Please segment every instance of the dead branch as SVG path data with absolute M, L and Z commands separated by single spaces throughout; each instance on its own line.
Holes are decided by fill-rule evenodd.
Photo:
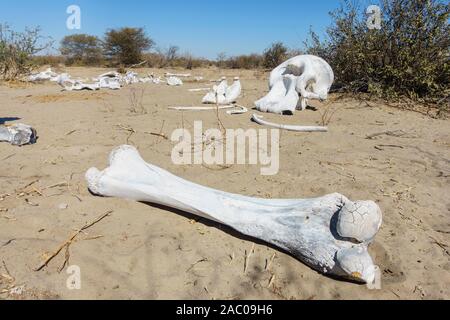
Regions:
M 88 229 L 102 220 L 108 216 L 114 211 L 110 210 L 101 216 L 90 223 L 86 224 L 69 237 L 63 244 L 59 246 L 57 250 L 46 259 L 41 265 L 34 269 L 34 271 L 40 271 L 48 265 L 65 247 L 66 249 L 66 258 L 65 262 L 66 262 L 68 255 L 67 256 L 68 248 L 73 242 L 78 235 Z

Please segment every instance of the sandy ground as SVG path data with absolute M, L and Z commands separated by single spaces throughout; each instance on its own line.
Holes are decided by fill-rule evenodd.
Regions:
M 149 133 L 163 133 L 170 136 L 173 130 L 183 127 L 191 128 L 194 120 L 202 120 L 205 128 L 217 128 L 217 118 L 214 112 L 197 113 L 168 111 L 166 107 L 178 105 L 199 105 L 202 93 L 191 93 L 186 89 L 210 86 L 206 83 L 188 83 L 181 87 L 148 84 L 131 86 L 118 91 L 82 92 L 61 92 L 58 86 L 51 83 L 21 86 L 0 86 L 1 117 L 21 119 L 7 123 L 22 122 L 38 129 L 38 144 L 18 148 L 2 143 L 0 150 L 0 298 L 25 299 L 33 298 L 92 299 L 428 299 L 450 299 L 450 264 L 449 260 L 450 204 L 450 128 L 448 120 L 434 120 L 417 113 L 398 110 L 373 103 L 369 106 L 354 100 L 331 100 L 328 104 L 338 109 L 329 126 L 331 132 L 314 134 L 282 132 L 279 175 L 260 176 L 260 166 L 238 165 L 223 169 L 192 165 L 176 166 L 169 160 L 174 143 Z M 180 215 L 144 204 L 124 200 L 94 197 L 87 190 L 84 174 L 89 167 L 105 168 L 110 150 L 128 142 L 138 148 L 146 160 L 189 180 L 222 190 L 253 196 L 272 198 L 305 198 L 339 192 L 354 200 L 376 200 L 383 210 L 384 224 L 370 250 L 373 258 L 382 271 L 382 290 L 368 290 L 366 286 L 333 280 L 314 271 L 294 258 L 261 243 L 255 245 L 244 274 L 245 255 L 252 250 L 253 242 L 229 229 L 188 215 Z M 192 72 L 208 79 L 240 75 L 245 89 L 240 104 L 250 106 L 267 91 L 266 75 L 259 72 L 209 69 Z M 328 107 L 316 102 L 317 110 L 298 112 L 293 116 L 265 115 L 266 119 L 284 123 L 310 125 L 321 124 L 321 113 Z M 65 249 L 41 271 L 33 271 L 76 230 L 110 210 L 110 215 L 79 235 L 71 245 L 68 254 Z M 221 112 L 220 119 L 226 128 L 261 128 L 250 120 L 251 113 L 234 116 Z M 69 256 L 68 264 L 81 267 L 82 290 L 68 290 L 66 269 L 59 271 L 65 260 Z M 146 114 L 132 113 L 130 99 L 132 90 L 140 94 L 142 88 Z M 94 76 L 106 71 L 101 69 L 69 68 L 68 72 L 74 76 Z M 393 130 L 395 135 L 385 134 L 366 139 L 370 135 Z M 163 70 L 152 70 L 162 76 Z M 127 127 L 136 131 L 131 136 Z

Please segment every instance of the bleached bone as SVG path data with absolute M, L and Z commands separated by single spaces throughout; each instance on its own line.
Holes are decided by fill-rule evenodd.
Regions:
M 297 106 L 302 110 L 306 109 L 308 100 L 310 99 L 325 100 L 328 98 L 328 93 L 334 80 L 334 74 L 332 69 L 326 61 L 319 57 L 311 55 L 299 55 L 288 60 L 276 68 L 271 73 L 269 83 L 270 91 L 268 95 L 255 102 L 255 106 L 259 111 L 276 113 L 281 114 L 285 112 L 293 112 L 291 105 L 280 104 L 279 101 L 283 98 L 290 87 L 291 82 L 286 83 L 286 75 L 294 76 L 296 84 L 295 87 L 296 91 L 300 96 L 300 106 Z
M 225 104 L 229 104 L 234 103 L 238 99 L 241 94 L 242 90 L 241 83 L 238 76 L 234 78 L 234 83 L 229 87 L 225 77 L 223 77 L 218 85 L 213 87 L 213 89 L 205 95 L 206 96 L 202 99 L 202 103 L 207 104 L 218 104 L 220 105 Z
M 154 78 L 149 76 L 149 77 L 138 78 L 138 81 L 141 83 L 153 83 Z
M 182 80 L 177 77 L 173 76 L 166 78 L 166 80 L 168 85 L 171 86 L 179 86 L 183 85 L 183 84 Z
M 245 107 L 240 105 L 236 105 L 234 106 L 238 108 L 237 110 L 231 110 L 226 112 L 227 114 L 232 115 L 244 114 L 248 112 L 248 109 Z
M 229 87 L 227 89 L 225 95 L 225 102 L 226 104 L 230 103 L 234 103 L 240 97 L 242 90 L 242 86 L 239 77 L 235 77 L 234 80 L 233 84 Z
M 156 76 L 153 80 L 153 83 L 156 84 L 164 83 L 166 81 L 164 81 L 159 77 L 156 78 Z
M 114 71 L 112 71 L 105 73 L 101 74 L 98 78 L 100 78 L 98 79 L 106 77 L 113 78 L 120 78 L 121 76 L 118 72 Z
M 261 199 L 223 192 L 189 182 L 143 160 L 136 148 L 129 146 L 121 146 L 112 152 L 110 158 L 110 167 L 103 171 L 93 168 L 87 170 L 86 177 L 90 191 L 97 195 L 123 198 L 138 201 L 153 203 L 180 210 L 226 225 L 245 235 L 262 240 L 283 249 L 319 272 L 348 279 L 371 283 L 374 281 L 376 269 L 367 249 L 368 245 L 372 242 L 381 225 L 382 217 L 380 209 L 373 201 L 362 201 L 352 202 L 343 195 L 336 193 L 313 199 L 283 200 Z
M 205 91 L 209 91 L 212 89 L 210 88 L 193 88 L 195 89 L 190 89 L 187 91 L 192 92 L 198 92 Z
M 108 77 L 103 77 L 99 79 L 98 84 L 100 88 L 107 88 L 113 90 L 117 90 L 121 89 L 121 84 L 119 79 L 118 78 Z
M 166 72 L 165 75 L 167 77 L 191 77 L 191 74 L 177 74 Z
M 228 84 L 225 76 L 220 79 L 213 82 L 216 82 L 216 85 L 213 85 L 213 88 L 203 97 L 202 102 L 204 104 L 217 104 L 218 97 L 222 97 L 218 99 L 224 101 L 225 97 L 226 90 L 228 86 Z
M 237 106 L 233 105 L 226 105 L 224 106 L 183 106 L 171 107 L 167 108 L 170 110 L 181 111 L 202 111 L 215 110 L 219 109 L 219 110 L 235 108 Z
M 69 84 L 71 85 L 65 85 L 64 83 L 60 83 L 60 84 L 63 88 L 64 91 L 76 91 L 87 90 L 92 91 L 99 90 L 100 88 L 100 83 L 98 82 L 92 84 L 88 84 L 78 81 L 74 81 Z
M 328 128 L 327 127 L 315 126 L 304 126 L 288 125 L 278 124 L 266 121 L 262 119 L 262 115 L 261 117 L 253 113 L 252 120 L 261 125 L 263 125 L 271 127 L 290 131 L 303 132 L 328 132 Z
M 35 143 L 37 138 L 36 131 L 30 126 L 22 124 L 13 124 L 15 125 L 8 126 L 0 125 L 0 142 L 7 142 L 13 145 L 18 146 Z
M 130 84 L 134 84 L 139 82 L 138 78 L 138 74 L 132 71 L 128 71 L 124 77 L 122 79 L 123 82 L 128 85 Z
M 33 81 L 31 82 L 38 81 L 46 81 L 58 76 L 58 74 L 54 72 L 53 72 L 51 68 L 48 68 L 48 69 L 42 72 L 35 74 L 33 74 L 28 77 L 29 81 Z
M 66 73 L 63 73 L 51 78 L 50 81 L 52 82 L 56 82 L 58 83 L 71 81 L 71 79 L 70 75 Z

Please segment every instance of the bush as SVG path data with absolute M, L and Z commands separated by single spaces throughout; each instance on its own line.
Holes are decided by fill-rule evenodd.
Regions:
M 347 0 L 340 8 L 332 13 L 333 25 L 328 28 L 326 41 L 321 41 L 315 33 L 311 31 L 311 39 L 306 44 L 309 53 L 321 56 L 330 63 L 336 74 L 336 84 L 348 90 L 358 92 L 366 92 L 387 98 L 398 97 L 407 97 L 415 100 L 443 102 L 450 92 L 450 69 L 449 62 L 450 30 L 448 22 L 450 5 L 437 0 L 381 0 L 382 19 L 381 30 L 369 29 L 366 24 L 367 19 L 362 8 Z
M 60 52 L 66 59 L 66 64 L 71 65 L 75 64 L 80 65 L 97 65 L 103 60 L 101 42 L 97 37 L 85 34 L 76 34 L 74 35 L 70 35 L 65 37 L 61 42 Z
M 48 65 L 54 68 L 60 67 L 60 66 L 65 64 L 66 60 L 63 56 L 49 55 L 37 55 L 32 58 L 32 61 L 34 65 L 39 66 L 44 66 Z
M 116 30 L 110 30 L 106 32 L 104 43 L 105 54 L 111 59 L 112 63 L 116 65 L 120 64 L 128 66 L 142 62 L 142 56 L 143 52 L 150 49 L 154 44 L 153 40 L 148 37 L 143 28 L 124 28 Z
M 30 73 L 33 67 L 33 55 L 50 47 L 52 43 L 50 40 L 44 41 L 42 36 L 40 34 L 40 28 L 28 29 L 28 28 L 23 32 L 16 32 L 11 30 L 8 25 L 0 24 L 0 79 L 7 80 L 15 80 Z M 44 43 L 39 46 L 38 43 Z
M 224 63 L 227 68 L 236 69 L 257 69 L 263 66 L 263 60 L 264 60 L 262 56 L 257 54 L 252 54 L 250 55 L 242 55 L 234 57 L 232 57 L 225 61 Z
M 272 69 L 276 67 L 282 63 L 287 59 L 288 55 L 288 49 L 283 43 L 279 42 L 273 44 L 268 48 L 266 49 L 263 55 L 264 56 L 264 60 L 263 64 L 265 68 Z

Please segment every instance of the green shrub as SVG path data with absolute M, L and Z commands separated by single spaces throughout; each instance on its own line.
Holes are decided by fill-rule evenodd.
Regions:
M 270 47 L 265 50 L 264 55 L 263 53 L 264 59 L 263 64 L 265 68 L 272 69 L 276 67 L 282 63 L 287 59 L 288 55 L 288 49 L 283 43 L 279 42 L 275 43 L 273 43 Z
M 449 14 L 450 4 L 437 0 L 381 0 L 382 21 L 380 30 L 367 28 L 366 21 L 365 8 L 357 5 L 352 1 L 343 1 L 341 8 L 331 13 L 334 24 L 327 29 L 327 39 L 323 41 L 312 31 L 310 39 L 306 44 L 308 53 L 319 55 L 330 63 L 336 73 L 336 85 L 348 91 L 359 92 L 367 92 L 385 98 L 405 97 L 418 101 L 441 103 L 443 108 L 449 110 L 450 73 L 449 56 L 450 41 Z
M 88 65 L 86 66 L 99 65 L 103 59 L 101 43 L 100 39 L 98 37 L 85 34 L 75 34 L 64 37 L 61 42 L 60 51 L 62 55 L 66 58 L 66 64 L 69 65 Z
M 104 48 L 106 56 L 109 58 L 114 65 L 123 65 L 128 66 L 142 62 L 142 58 L 143 52 L 150 49 L 154 44 L 153 40 L 148 37 L 143 28 L 133 28 L 125 27 L 127 28 L 115 29 L 107 31 L 104 40 Z
M 249 55 L 243 55 L 232 57 L 224 61 L 222 61 L 220 65 L 224 65 L 228 68 L 235 69 L 255 69 L 260 68 L 262 67 L 264 58 L 261 55 L 257 54 L 251 54 Z
M 40 34 L 40 29 L 39 27 L 31 29 L 27 28 L 24 32 L 16 32 L 10 29 L 8 25 L 4 24 L 0 24 L 0 79 L 7 80 L 17 80 L 31 72 L 34 65 L 33 60 L 33 55 L 50 47 L 52 43 L 49 39 L 45 40 Z

